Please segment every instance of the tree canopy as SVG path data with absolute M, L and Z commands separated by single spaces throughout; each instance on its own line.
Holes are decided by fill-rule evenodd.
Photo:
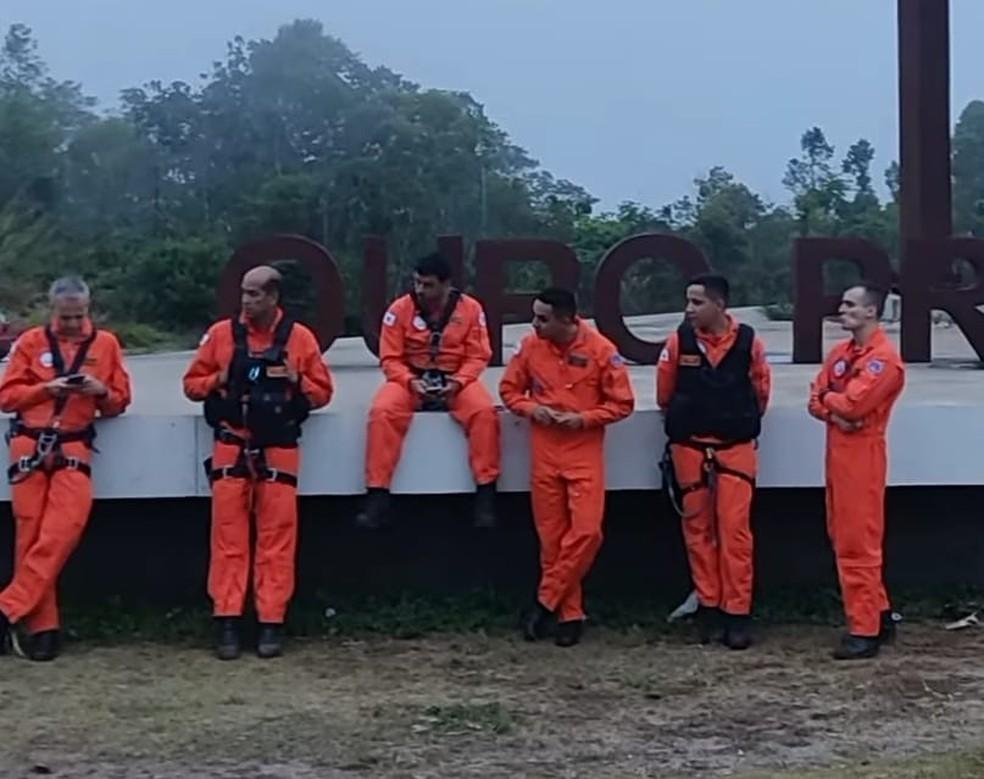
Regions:
M 713 166 L 678 201 L 658 207 L 628 202 L 609 212 L 597 213 L 595 199 L 580 185 L 554 177 L 487 115 L 481 103 L 467 93 L 427 89 L 384 67 L 371 67 L 314 20 L 299 20 L 283 26 L 272 40 L 232 39 L 224 59 L 213 64 L 197 84 L 155 82 L 125 90 L 115 111 L 100 112 L 78 83 L 53 79 L 28 27 L 15 24 L 7 30 L 0 57 L 0 310 L 29 318 L 41 316 L 44 289 L 53 276 L 73 271 L 86 275 L 98 291 L 100 311 L 136 347 L 186 340 L 214 317 L 217 275 L 236 246 L 274 232 L 298 233 L 324 243 L 340 261 L 352 314 L 358 307 L 362 241 L 369 234 L 388 238 L 393 289 L 403 284 L 412 258 L 433 249 L 437 234 L 463 234 L 469 243 L 481 237 L 539 237 L 571 243 L 584 266 L 585 296 L 596 264 L 617 240 L 645 231 L 673 232 L 699 244 L 716 268 L 733 277 L 737 303 L 782 303 L 790 298 L 790 242 L 799 235 L 859 235 L 897 251 L 898 166 L 889 160 L 883 171 L 890 199 L 883 203 L 876 190 L 875 149 L 861 138 L 840 157 L 819 126 L 803 132 L 800 156 L 788 161 L 783 181 L 790 194 L 789 203 L 768 203 L 722 167 Z M 974 101 L 962 113 L 954 134 L 954 209 L 957 229 L 977 236 L 984 228 L 984 102 Z M 678 308 L 681 281 L 656 258 L 637 267 L 623 284 L 623 304 L 630 313 Z M 541 272 L 527 267 L 513 277 L 517 284 L 537 284 Z M 307 288 L 301 279 L 292 286 L 302 299 Z

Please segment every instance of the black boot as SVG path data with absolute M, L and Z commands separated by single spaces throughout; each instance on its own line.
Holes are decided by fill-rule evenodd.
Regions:
M 236 617 L 218 617 L 216 621 L 216 640 L 215 653 L 219 660 L 230 660 L 237 659 L 240 655 L 240 619 Z
M 834 660 L 856 660 L 873 658 L 879 653 L 880 642 L 878 637 L 863 637 L 848 634 L 843 637 L 840 644 L 833 654 Z
M 0 610 L 0 655 L 9 654 L 11 647 L 11 625 L 5 613 Z
M 30 660 L 38 662 L 45 662 L 54 660 L 58 655 L 60 651 L 60 632 L 57 630 L 49 630 L 33 634 L 30 638 L 30 647 L 28 652 L 28 656 Z
M 494 529 L 497 525 L 497 520 L 495 508 L 496 496 L 496 482 L 478 486 L 475 499 L 475 508 L 474 527 L 484 529 Z
M 725 614 L 725 626 L 723 643 L 729 648 L 733 650 L 744 650 L 749 648 L 752 643 L 752 639 L 750 629 L 750 617 L 747 615 L 737 615 Z
M 389 490 L 382 488 L 369 488 L 364 508 L 357 516 L 355 522 L 357 527 L 367 530 L 378 530 L 386 526 L 390 504 L 390 495 Z
M 576 646 L 579 642 L 583 632 L 583 620 L 574 620 L 570 621 L 559 622 L 556 629 L 555 642 L 556 646 L 566 648 Z
M 531 642 L 546 637 L 554 614 L 537 600 L 532 608 L 523 616 L 522 623 L 522 630 L 524 639 Z
M 881 645 L 890 645 L 894 643 L 897 635 L 897 623 L 901 620 L 901 616 L 896 614 L 891 610 L 887 610 L 881 613 L 881 625 L 878 640 Z
M 283 625 L 271 623 L 259 623 L 259 634 L 257 644 L 257 654 L 260 658 L 267 659 L 278 657 L 282 654 L 283 648 Z
M 695 616 L 699 642 L 704 645 L 722 642 L 726 636 L 723 623 L 723 615 L 717 607 L 708 607 L 700 605 Z

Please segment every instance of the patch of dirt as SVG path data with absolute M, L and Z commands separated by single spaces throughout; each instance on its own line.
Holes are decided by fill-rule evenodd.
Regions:
M 564 651 L 548 643 L 529 645 L 511 637 L 456 635 L 405 641 L 382 639 L 291 642 L 286 657 L 266 663 L 248 655 L 230 664 L 213 660 L 207 651 L 158 645 L 76 648 L 51 665 L 0 657 L 0 776 L 81 778 L 187 777 L 285 779 L 316 777 L 637 777 L 734 775 L 757 770 L 844 765 L 978 747 L 984 727 L 984 633 L 949 634 L 934 626 L 905 626 L 898 643 L 874 662 L 842 665 L 828 659 L 837 634 L 827 629 L 785 628 L 764 631 L 757 646 L 745 653 L 695 646 L 682 638 L 590 631 L 581 647 Z

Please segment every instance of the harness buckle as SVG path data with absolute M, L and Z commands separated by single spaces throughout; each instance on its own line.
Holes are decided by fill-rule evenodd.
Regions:
M 17 462 L 17 472 L 21 474 L 26 474 L 32 472 L 34 469 L 34 459 L 27 456 L 21 456 Z
M 264 480 L 269 483 L 272 483 L 278 481 L 280 474 L 279 469 L 267 467 L 265 475 L 266 477 Z
M 73 456 L 69 456 L 63 458 L 65 468 L 71 470 L 79 470 L 82 463 L 79 457 Z
M 39 460 L 47 457 L 54 449 L 58 441 L 59 437 L 57 432 L 53 430 L 45 430 L 38 435 L 36 450 Z

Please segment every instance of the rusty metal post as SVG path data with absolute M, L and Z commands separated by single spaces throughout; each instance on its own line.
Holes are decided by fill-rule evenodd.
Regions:
M 898 0 L 901 200 L 900 217 L 903 275 L 905 264 L 919 261 L 913 254 L 919 241 L 949 238 L 952 233 L 950 144 L 950 73 L 949 0 Z M 904 315 L 905 303 L 903 299 L 902 352 L 905 361 L 925 362 L 931 359 L 931 333 L 912 318 Z M 946 270 L 940 268 L 940 277 L 945 278 Z

